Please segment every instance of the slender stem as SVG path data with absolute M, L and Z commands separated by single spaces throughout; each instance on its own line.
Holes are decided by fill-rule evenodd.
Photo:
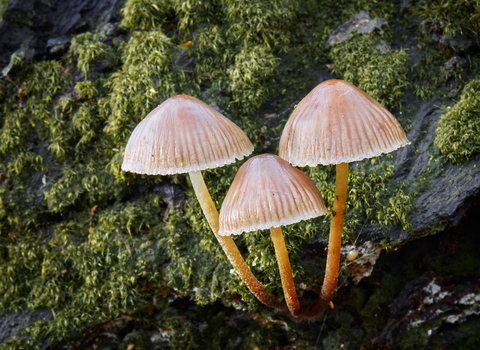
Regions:
M 190 179 L 197 198 L 209 224 L 216 237 L 219 229 L 219 215 L 214 203 L 206 186 L 202 175 L 201 171 L 197 171 L 193 172 L 189 172 Z
M 340 254 L 342 233 L 345 211 L 345 206 L 347 194 L 348 176 L 348 163 L 336 164 L 336 186 L 334 204 L 332 214 L 333 215 L 331 224 L 325 276 L 324 281 L 320 295 L 313 305 L 301 310 L 301 318 L 310 318 L 319 316 L 323 313 L 330 303 L 334 295 L 337 286 L 340 260 Z
M 191 172 L 189 174 L 195 192 L 204 213 L 211 228 L 231 263 L 241 278 L 253 294 L 264 304 L 273 308 L 281 308 L 281 303 L 278 302 L 275 297 L 269 294 L 261 283 L 256 278 L 249 269 L 233 240 L 230 236 L 218 236 L 219 220 L 219 215 L 217 210 L 206 187 L 201 171 Z
M 293 316 L 297 317 L 299 315 L 300 307 L 295 288 L 291 267 L 285 243 L 281 228 L 279 227 L 277 228 L 270 228 L 271 235 L 275 250 L 280 272 L 281 279 L 285 297 L 286 303 L 289 309 Z

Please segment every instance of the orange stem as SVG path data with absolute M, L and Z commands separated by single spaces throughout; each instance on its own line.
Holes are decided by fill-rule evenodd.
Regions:
M 279 267 L 282 284 L 286 303 L 289 309 L 293 316 L 297 317 L 299 315 L 300 307 L 295 288 L 291 267 L 285 243 L 281 228 L 280 227 L 276 228 L 270 228 L 272 239 L 274 246 Z
M 311 318 L 319 316 L 326 310 L 333 298 L 337 286 L 340 262 L 340 255 L 343 225 L 345 213 L 345 206 L 347 194 L 348 178 L 348 163 L 336 164 L 336 187 L 334 203 L 332 214 L 332 218 L 329 241 L 325 277 L 320 296 L 316 300 L 313 305 L 303 308 L 300 313 L 300 318 Z

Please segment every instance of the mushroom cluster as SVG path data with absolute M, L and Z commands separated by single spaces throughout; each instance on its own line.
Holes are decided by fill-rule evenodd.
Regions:
M 253 146 L 242 130 L 231 121 L 203 102 L 191 96 L 180 95 L 168 99 L 155 109 L 137 125 L 128 141 L 124 155 L 122 170 L 137 173 L 153 175 L 166 175 L 188 173 L 197 198 L 211 228 L 228 258 L 246 285 L 258 299 L 266 305 L 272 307 L 279 307 L 280 303 L 272 296 L 266 290 L 250 271 L 243 258 L 231 237 L 218 235 L 218 212 L 205 184 L 201 171 L 223 166 L 249 155 L 253 152 Z
M 285 303 L 294 317 L 311 318 L 320 315 L 331 303 L 338 281 L 341 242 L 348 182 L 348 163 L 390 152 L 409 143 L 403 130 L 394 116 L 368 95 L 347 82 L 339 80 L 329 80 L 319 85 L 301 101 L 287 122 L 280 141 L 279 155 L 260 155 L 252 158 L 241 166 L 225 198 L 219 215 L 204 182 L 200 171 L 226 165 L 253 153 L 253 146 L 240 128 L 209 106 L 195 98 L 188 96 L 177 96 L 167 100 L 149 114 L 134 130 L 126 146 L 122 170 L 131 172 L 154 175 L 159 174 L 164 175 L 188 173 L 194 190 L 209 224 L 231 263 L 252 293 L 267 306 L 283 310 Z M 319 164 L 336 164 L 336 186 L 331 225 L 325 277 L 321 293 L 313 304 L 301 306 L 297 297 L 290 263 L 282 232 L 280 227 L 327 214 L 327 210 L 320 193 L 311 179 L 295 167 L 314 166 Z M 284 303 L 270 295 L 249 269 L 231 237 L 236 234 L 269 228 L 275 250 L 285 297 Z
M 302 317 L 309 318 L 318 316 L 330 305 L 337 285 L 340 261 L 340 253 L 348 180 L 348 163 L 353 162 L 391 152 L 410 143 L 399 123 L 393 115 L 370 96 L 349 83 L 341 80 L 328 80 L 318 85 L 299 103 L 286 124 L 280 140 L 279 155 L 293 165 L 301 167 L 334 164 L 336 165 L 336 185 L 328 248 L 326 272 L 320 296 L 314 304 L 303 310 Z
M 270 229 L 271 235 L 275 250 L 287 306 L 294 316 L 299 316 L 300 307 L 296 293 L 289 258 L 280 226 L 288 225 L 304 220 L 327 214 L 327 210 L 320 193 L 311 179 L 278 156 L 266 154 L 254 157 L 244 163 L 237 173 L 233 182 L 223 202 L 220 214 L 220 224 L 219 235 L 226 236 L 264 229 Z

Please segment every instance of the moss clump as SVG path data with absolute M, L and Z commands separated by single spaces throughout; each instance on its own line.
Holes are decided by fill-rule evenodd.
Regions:
M 386 227 L 391 226 L 401 226 L 407 231 L 411 225 L 405 216 L 413 209 L 414 192 L 407 195 L 403 193 L 406 183 L 393 180 L 394 164 L 389 161 L 385 161 L 384 157 L 379 157 L 360 162 L 350 171 L 345 221 L 343 232 L 345 237 L 353 238 L 358 227 L 370 217 L 370 223 Z M 320 167 L 310 168 L 305 172 L 316 182 L 328 208 L 333 206 L 335 192 L 334 177 L 334 166 L 328 166 L 324 171 Z M 383 161 L 377 164 L 381 158 Z
M 75 329 L 79 329 L 103 319 L 114 318 L 141 305 L 142 293 L 137 287 L 148 283 L 159 284 L 159 265 L 164 261 L 161 255 L 154 254 L 153 243 L 147 235 L 132 242 L 128 235 L 122 234 L 129 230 L 135 235 L 143 225 L 146 230 L 145 220 L 154 225 L 158 221 L 156 214 L 158 208 L 153 197 L 149 205 L 143 201 L 121 205 L 97 214 L 94 209 L 89 213 L 77 214 L 54 229 L 50 238 L 42 237 L 34 238 L 24 234 L 13 237 L 2 243 L 9 253 L 2 256 L 0 263 L 2 278 L 0 282 L 1 297 L 0 304 L 3 310 L 19 309 L 26 306 L 34 310 L 40 308 L 50 308 L 54 314 L 54 320 L 49 322 L 38 322 L 27 331 L 40 338 L 65 338 Z
M 417 46 L 421 51 L 421 60 L 414 66 L 413 91 L 416 96 L 426 100 L 431 98 L 435 95 L 438 99 L 443 100 L 456 96 L 470 77 L 478 75 L 479 59 L 476 53 L 480 24 L 480 18 L 476 13 L 476 6 L 475 2 L 463 1 L 421 0 L 416 2 L 405 11 L 403 20 L 411 35 L 417 39 Z M 412 17 L 419 20 L 411 21 Z
M 226 81 L 226 73 L 223 68 L 226 62 L 230 61 L 233 54 L 231 49 L 228 49 L 226 41 L 226 35 L 224 31 L 224 28 L 218 25 L 209 24 L 195 31 L 193 40 L 192 53 L 196 60 L 195 71 L 198 77 L 203 80 L 210 80 L 218 85 L 220 85 L 222 81 Z
M 465 60 L 456 55 L 446 52 L 430 49 L 425 49 L 422 53 L 421 59 L 414 68 L 414 78 L 413 91 L 414 95 L 425 100 L 432 98 L 435 94 L 440 99 L 446 99 L 448 93 L 453 92 L 456 94 L 460 89 L 470 71 L 474 71 L 477 64 L 475 57 L 468 65 Z
M 330 55 L 333 61 L 332 69 L 340 78 L 349 82 L 358 87 L 378 101 L 385 107 L 389 109 L 399 106 L 402 97 L 408 84 L 409 84 L 407 75 L 410 69 L 410 58 L 407 52 L 403 50 L 391 50 L 384 54 L 374 46 L 380 43 L 380 37 L 376 35 L 365 35 L 356 34 L 349 39 L 333 47 Z
M 446 109 L 439 122 L 436 130 L 435 143 L 439 148 L 444 157 L 449 161 L 453 163 L 460 163 L 468 160 L 474 155 L 480 151 L 480 79 L 475 79 L 466 85 L 459 100 L 450 108 Z
M 224 4 L 223 0 L 204 0 L 200 1 L 190 0 L 172 0 L 172 5 L 176 12 L 176 19 L 178 23 L 179 30 L 186 36 L 190 35 L 196 29 L 201 28 L 207 24 L 212 23 L 218 24 L 223 22 L 224 17 L 217 17 L 222 15 Z
M 87 33 L 79 34 L 73 37 L 70 50 L 70 54 L 76 58 L 78 70 L 81 70 L 85 77 L 88 76 L 90 69 L 90 64 L 97 58 L 101 57 L 107 60 L 115 60 L 116 56 L 113 49 L 109 46 L 100 41 L 99 40 L 101 35 L 88 32 Z
M 417 33 L 429 36 L 435 31 L 443 34 L 447 34 L 453 38 L 468 35 L 475 37 L 479 35 L 480 18 L 476 12 L 476 6 L 478 6 L 475 2 L 447 0 L 420 0 L 415 2 L 414 6 L 410 10 L 411 13 L 419 16 L 422 20 L 421 26 L 424 28 Z
M 229 82 L 228 89 L 232 96 L 232 101 L 237 107 L 241 111 L 248 114 L 258 109 L 268 96 L 268 86 L 272 84 L 277 73 L 276 69 L 278 61 L 268 48 L 261 46 L 256 46 L 252 47 L 247 44 L 235 58 L 235 64 L 227 70 Z M 244 89 L 243 86 L 250 86 L 248 90 Z
M 113 199 L 118 195 L 117 191 L 121 191 L 121 187 L 115 183 L 115 178 L 108 173 L 103 164 L 93 159 L 88 159 L 88 163 L 84 164 L 80 163 L 67 167 L 63 170 L 63 176 L 57 181 L 52 184 L 44 193 L 48 208 L 53 213 L 60 213 L 70 210 L 72 205 L 79 204 L 83 207 L 91 207 Z
M 75 91 L 79 100 L 85 100 L 90 99 L 98 95 L 98 92 L 91 81 L 84 81 L 77 83 L 75 87 Z
M 273 3 L 269 1 L 261 1 L 253 2 L 243 0 L 234 2 L 224 1 L 224 11 L 226 18 L 230 25 L 226 32 L 228 36 L 244 43 L 261 44 L 266 45 L 273 48 L 277 48 L 281 51 L 285 51 L 289 45 L 292 38 L 292 29 L 295 25 L 296 15 L 298 10 L 298 6 L 297 2 L 289 0 L 281 0 Z
M 123 18 L 121 25 L 127 29 L 144 30 L 156 29 L 160 25 L 166 21 L 168 15 L 170 15 L 172 11 L 171 6 L 172 1 L 166 0 L 159 1 L 157 0 L 130 0 L 126 2 L 125 6 L 122 10 Z
M 388 202 L 384 204 L 380 204 L 376 212 L 375 218 L 378 223 L 387 226 L 398 226 L 402 227 L 405 231 L 411 230 L 412 226 L 410 222 L 408 221 L 406 216 L 413 208 L 413 199 L 412 197 L 416 194 L 405 195 L 402 189 L 400 187 L 394 195 L 388 198 Z
M 108 118 L 106 132 L 111 135 L 115 146 L 120 147 L 124 145 L 135 125 L 141 120 L 164 99 L 178 93 L 177 85 L 185 80 L 185 75 L 180 72 L 171 69 L 174 47 L 172 41 L 160 30 L 145 32 L 133 32 L 131 38 L 122 49 L 122 57 L 123 65 L 121 70 L 113 74 L 109 80 L 108 87 L 111 91 L 109 98 L 104 102 L 112 112 Z
M 0 21 L 2 21 L 3 17 L 4 14 L 7 9 L 9 4 L 9 0 L 0 0 Z
M 43 62 L 33 66 L 20 85 L 16 95 L 10 95 L 9 101 L 3 105 L 5 114 L 3 121 L 3 126 L 0 132 L 0 155 L 13 154 L 13 160 L 6 163 L 6 176 L 18 175 L 27 166 L 32 165 L 35 169 L 40 170 L 39 165 L 43 162 L 39 153 L 34 151 L 34 141 L 39 139 L 45 141 L 50 149 L 60 158 L 64 155 L 65 139 L 61 125 L 65 122 L 64 117 L 59 108 L 54 108 L 54 100 L 59 93 L 65 90 L 68 85 L 68 74 L 64 73 L 62 66 L 57 62 Z M 26 147 L 27 138 L 31 144 Z M 22 154 L 19 158 L 15 156 Z M 29 135 L 33 134 L 33 138 Z

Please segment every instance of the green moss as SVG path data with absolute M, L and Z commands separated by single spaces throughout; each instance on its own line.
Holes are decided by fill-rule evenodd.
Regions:
M 68 83 L 67 76 L 63 71 L 61 65 L 57 62 L 42 62 L 32 68 L 33 72 L 27 76 L 25 81 L 20 84 L 20 88 L 17 95 L 18 100 L 11 96 L 11 104 L 4 107 L 9 109 L 5 119 L 1 132 L 0 137 L 1 142 L 0 153 L 3 154 L 23 149 L 26 136 L 35 128 L 37 136 L 49 142 L 51 147 L 54 147 L 55 140 L 61 132 L 58 127 L 58 123 L 62 123 L 62 116 L 58 114 L 56 109 L 53 108 L 54 104 L 54 99 L 59 93 L 65 89 Z M 13 110 L 16 104 L 18 110 Z
M 97 58 L 101 57 L 107 60 L 114 60 L 116 57 L 112 48 L 100 41 L 99 42 L 100 35 L 87 32 L 88 33 L 79 34 L 73 37 L 71 43 L 70 52 L 77 60 L 77 67 L 84 74 L 85 78 L 88 76 L 90 69 L 90 64 Z
M 424 28 L 420 33 L 430 35 L 433 31 L 437 31 L 443 34 L 447 34 L 454 38 L 468 34 L 472 36 L 477 37 L 479 33 L 480 18 L 476 12 L 476 4 L 468 1 L 438 0 L 419 0 L 409 9 L 411 13 L 419 16 L 422 20 L 421 26 Z
M 157 207 L 154 200 L 148 204 L 142 201 L 119 206 L 112 210 L 101 211 L 98 215 L 93 209 L 90 214 L 79 214 L 63 223 L 53 230 L 51 238 L 46 240 L 32 239 L 26 236 L 14 238 L 4 245 L 9 253 L 1 262 L 2 278 L 0 285 L 2 292 L 0 304 L 4 310 L 23 307 L 24 303 L 31 309 L 44 308 L 55 310 L 55 317 L 53 321 L 36 327 L 42 337 L 57 336 L 65 337 L 73 329 L 82 327 L 100 319 L 111 318 L 138 306 L 143 293 L 136 288 L 139 283 L 159 283 L 158 265 L 164 261 L 161 255 L 154 255 L 152 243 L 148 235 L 131 240 L 126 231 L 136 234 L 144 230 L 149 230 L 144 221 L 154 224 L 158 222 Z M 57 305 L 62 305 L 62 309 L 57 309 Z
M 131 29 L 144 30 L 155 29 L 163 23 L 165 22 L 166 18 L 171 12 L 170 6 L 172 1 L 166 0 L 161 1 L 147 0 L 128 0 L 122 10 L 123 18 L 121 24 L 123 27 Z
M 365 223 L 368 217 L 371 224 L 377 224 L 384 227 L 393 226 L 400 226 L 407 231 L 411 224 L 405 216 L 413 209 L 413 199 L 415 194 L 406 195 L 402 192 L 407 183 L 393 180 L 394 164 L 388 161 L 379 162 L 380 158 L 375 158 L 360 162 L 349 172 L 349 187 L 346 205 L 346 213 L 343 233 L 346 238 L 354 238 L 359 226 Z M 320 191 L 328 208 L 332 208 L 335 194 L 334 175 L 335 166 L 329 166 L 323 171 L 323 167 L 309 168 L 306 172 L 318 185 Z M 324 227 L 324 232 L 328 232 L 330 213 Z
M 195 33 L 193 39 L 194 42 L 192 46 L 193 54 L 196 60 L 195 71 L 198 77 L 203 80 L 210 80 L 217 85 L 222 85 L 226 78 L 225 64 L 230 61 L 234 55 L 232 48 L 228 47 L 226 43 L 226 36 L 223 27 L 217 25 L 209 24 L 199 29 Z
M 172 3 L 176 11 L 178 26 L 181 32 L 188 36 L 190 32 L 196 28 L 201 27 L 208 23 L 213 23 L 222 22 L 223 17 L 220 17 L 223 4 L 221 0 L 204 0 L 200 1 L 190 0 L 173 0 Z
M 3 17 L 4 14 L 7 9 L 9 4 L 9 0 L 0 0 L 0 21 L 2 21 Z
M 75 91 L 77 95 L 78 99 L 82 100 L 86 99 L 90 99 L 95 96 L 98 95 L 98 92 L 91 81 L 83 81 L 78 83 L 77 83 L 75 87 Z M 64 105 L 64 110 L 66 106 L 67 105 Z
M 149 32 L 133 32 L 130 41 L 122 48 L 122 57 L 123 65 L 121 70 L 113 74 L 109 80 L 108 84 L 111 94 L 102 104 L 106 104 L 112 113 L 108 116 L 106 130 L 107 134 L 112 135 L 114 144 L 118 147 L 125 145 L 128 138 L 135 125 L 147 115 L 161 100 L 174 95 L 178 92 L 175 78 L 181 82 L 185 77 L 181 72 L 171 71 L 171 65 L 173 61 L 173 45 L 171 41 L 163 32 L 158 30 Z
M 429 100 L 435 93 L 439 99 L 444 100 L 448 97 L 447 95 L 452 91 L 458 90 L 464 82 L 469 70 L 475 67 L 474 61 L 471 65 L 466 65 L 458 56 L 454 56 L 450 53 L 440 52 L 437 50 L 423 49 L 421 59 L 417 64 L 414 70 L 415 83 L 413 84 L 414 94 L 424 100 Z M 447 82 L 453 82 L 454 89 L 447 87 Z
M 435 143 L 439 148 L 444 157 L 449 161 L 455 163 L 460 163 L 470 159 L 474 155 L 480 151 L 480 141 L 478 136 L 480 133 L 480 101 L 480 80 L 476 79 L 466 85 L 459 100 L 450 108 L 445 109 L 436 129 Z
M 416 2 L 405 11 L 403 20 L 411 35 L 416 37 L 418 48 L 422 51 L 420 60 L 414 68 L 414 78 L 413 86 L 415 95 L 425 100 L 432 98 L 434 95 L 443 102 L 459 92 L 472 75 L 477 76 L 479 64 L 474 43 L 477 41 L 480 19 L 476 12 L 474 3 L 466 1 L 421 0 Z M 410 21 L 416 17 L 419 21 Z
M 399 106 L 402 97 L 408 84 L 408 80 L 407 75 L 410 69 L 410 58 L 407 52 L 403 50 L 391 50 L 384 54 L 374 46 L 380 42 L 381 37 L 374 34 L 370 35 L 362 35 L 356 34 L 349 39 L 332 47 L 331 56 L 333 62 L 332 69 L 340 78 L 349 82 L 358 87 L 378 101 L 386 108 L 391 109 Z
M 236 105 L 239 110 L 247 114 L 257 110 L 266 99 L 268 95 L 268 86 L 273 83 L 277 72 L 276 69 L 278 62 L 269 50 L 263 46 L 246 46 L 235 56 L 235 64 L 227 70 L 229 82 L 228 89 L 232 96 L 232 103 Z M 244 89 L 243 86 L 249 86 L 249 89 Z
M 86 164 L 77 164 L 64 169 L 62 178 L 55 182 L 49 189 L 45 191 L 45 197 L 49 210 L 54 213 L 64 212 L 71 208 L 72 205 L 77 204 L 79 200 L 84 200 L 81 206 L 92 207 L 103 202 L 111 200 L 115 198 L 115 192 L 120 189 L 115 183 L 115 178 L 105 170 L 103 164 L 99 164 L 93 158 Z
M 292 27 L 294 27 L 298 8 L 297 2 L 289 0 L 283 0 L 274 2 L 264 1 L 251 2 L 242 0 L 233 2 L 223 1 L 223 7 L 227 22 L 230 24 L 227 33 L 228 37 L 239 41 L 243 43 L 259 44 L 285 51 L 290 44 L 292 32 Z

